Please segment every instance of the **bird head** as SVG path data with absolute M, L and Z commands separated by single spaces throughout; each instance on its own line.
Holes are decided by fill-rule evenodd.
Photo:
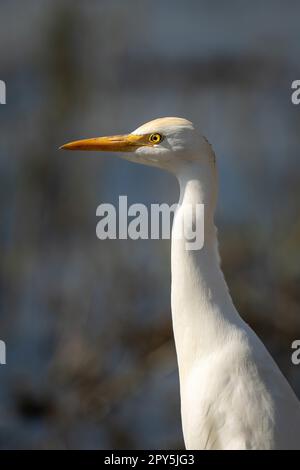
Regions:
M 176 173 L 184 166 L 194 161 L 209 158 L 213 155 L 210 145 L 204 137 L 194 129 L 194 125 L 189 121 L 185 119 L 176 117 L 167 117 L 154 120 L 142 125 L 132 132 L 128 134 L 92 138 L 74 141 L 63 145 L 60 149 L 69 150 L 83 150 L 113 152 L 120 152 L 122 158 L 126 159 L 133 162 L 161 168 Z

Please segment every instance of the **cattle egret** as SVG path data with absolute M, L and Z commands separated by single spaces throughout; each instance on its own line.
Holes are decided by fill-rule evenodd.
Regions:
M 157 119 L 143 125 L 129 134 L 81 140 L 65 144 L 62 149 L 75 150 L 116 151 L 122 152 L 121 157 L 134 162 L 157 167 L 169 171 L 178 178 L 180 189 L 180 197 L 173 224 L 171 248 L 171 260 L 172 282 L 171 295 L 172 317 L 179 371 L 182 422 L 185 445 L 188 450 L 208 449 L 300 449 L 300 403 L 287 381 L 258 337 L 239 315 L 233 304 L 220 266 L 216 231 L 214 220 L 218 186 L 215 155 L 210 144 L 187 119 L 171 117 Z M 183 238 L 173 236 L 177 228 L 182 227 L 187 207 L 204 204 L 204 247 L 199 250 L 187 250 Z

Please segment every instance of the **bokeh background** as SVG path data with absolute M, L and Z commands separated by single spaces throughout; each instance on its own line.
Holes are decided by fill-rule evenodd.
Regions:
M 221 185 L 217 219 L 223 268 L 238 310 L 264 341 L 299 396 L 300 392 L 300 367 L 291 365 L 291 342 L 300 336 L 300 186 L 300 108 L 291 103 L 291 81 L 300 78 L 300 2 L 296 0 L 217 1 L 213 0 L 102 0 L 96 1 L 2 0 L 0 4 L 0 78 L 7 83 L 7 105 L 0 105 L 0 257 L 0 338 L 7 343 L 7 365 L 0 366 L 0 448 L 5 449 L 96 449 L 183 448 L 177 370 L 170 315 L 170 249 L 168 241 L 99 241 L 96 237 L 96 207 L 102 202 L 117 203 L 119 194 L 127 194 L 129 203 L 176 202 L 178 194 L 177 182 L 168 174 L 103 155 L 58 152 L 58 146 L 71 139 L 129 131 L 146 121 L 162 116 L 180 116 L 192 119 L 212 143 L 217 154 Z

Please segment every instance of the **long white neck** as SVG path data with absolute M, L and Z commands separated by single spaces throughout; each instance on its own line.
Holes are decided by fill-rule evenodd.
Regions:
M 185 375 L 199 358 L 208 354 L 221 342 L 225 341 L 229 328 L 242 321 L 235 309 L 229 294 L 227 286 L 220 268 L 214 215 L 217 195 L 217 178 L 215 164 L 212 160 L 204 163 L 191 163 L 176 174 L 180 185 L 180 197 L 178 209 L 175 215 L 172 233 L 171 266 L 172 276 L 172 292 L 171 297 L 173 326 L 179 367 L 180 381 L 184 380 Z M 204 204 L 204 247 L 199 250 L 187 250 L 186 242 L 183 238 L 179 239 L 175 236 L 176 230 L 183 222 L 185 212 L 197 204 Z

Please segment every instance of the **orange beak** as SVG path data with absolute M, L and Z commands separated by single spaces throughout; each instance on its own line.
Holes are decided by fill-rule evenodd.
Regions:
M 65 150 L 76 150 L 99 151 L 103 151 L 130 152 L 135 151 L 139 147 L 144 146 L 149 144 L 147 136 L 143 135 L 128 134 L 126 135 L 120 135 L 101 137 L 79 140 L 64 144 L 59 148 Z

